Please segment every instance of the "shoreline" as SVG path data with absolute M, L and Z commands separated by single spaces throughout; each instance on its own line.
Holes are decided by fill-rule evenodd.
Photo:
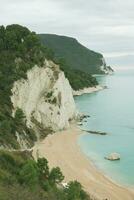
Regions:
M 96 167 L 96 170 L 100 172 L 105 178 L 109 180 L 114 184 L 122 188 L 128 189 L 128 190 L 133 192 L 134 195 L 134 187 L 130 185 L 126 185 L 122 183 L 120 183 L 113 179 L 106 173 L 101 169 L 100 169 L 94 161 L 90 156 L 86 156 L 84 152 L 82 151 L 80 145 L 78 144 L 79 147 L 81 152 L 82 152 L 83 155 L 84 153 L 84 157 L 85 155 L 89 160 L 91 164 L 92 164 L 95 169 Z M 88 135 L 89 133 L 84 132 L 86 133 L 82 133 L 78 136 L 84 135 Z
M 105 89 L 105 86 L 98 85 L 95 87 L 90 87 L 78 90 L 77 91 L 73 90 L 73 96 L 80 96 L 84 94 L 89 94 L 95 92 L 101 91 L 101 90 Z
M 87 192 L 96 200 L 102 200 L 107 198 L 109 200 L 133 200 L 134 198 L 134 193 L 130 190 L 129 189 L 124 187 L 117 184 L 98 169 L 94 164 L 82 151 L 78 143 L 78 137 L 82 134 L 83 134 L 81 130 L 75 125 L 73 125 L 67 130 L 62 131 L 48 136 L 45 140 L 36 143 L 33 149 L 33 156 L 36 160 L 37 156 L 37 151 L 40 157 L 45 157 L 48 159 L 50 168 L 58 166 L 60 167 L 65 177 L 65 178 L 64 182 L 68 182 L 72 180 L 78 180 L 82 185 Z

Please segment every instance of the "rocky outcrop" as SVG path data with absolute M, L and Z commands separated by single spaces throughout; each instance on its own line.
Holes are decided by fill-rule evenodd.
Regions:
M 82 131 L 92 134 L 98 135 L 102 135 L 103 136 L 108 134 L 106 132 L 96 131 L 86 130 L 82 130 Z
M 17 108 L 21 108 L 23 111 L 26 117 L 28 127 L 36 127 L 36 125 L 40 125 L 43 128 L 50 128 L 54 131 L 61 130 L 65 128 L 69 127 L 70 120 L 72 120 L 77 117 L 77 113 L 71 87 L 68 81 L 65 77 L 63 72 L 59 70 L 59 66 L 55 64 L 51 61 L 45 60 L 43 68 L 36 66 L 27 72 L 27 80 L 22 79 L 15 82 L 12 91 L 12 95 L 11 100 L 13 104 L 13 114 Z
M 111 153 L 111 154 L 105 157 L 105 159 L 113 161 L 120 160 L 120 154 L 116 153 Z
M 112 75 L 114 72 L 114 71 L 111 67 L 106 65 L 106 61 L 105 61 L 104 57 L 101 58 L 102 62 L 102 66 L 100 66 L 101 73 L 108 75 Z

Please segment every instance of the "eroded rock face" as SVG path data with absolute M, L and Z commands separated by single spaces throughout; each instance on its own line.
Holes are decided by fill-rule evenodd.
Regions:
M 102 62 L 103 64 L 104 65 L 100 66 L 101 72 L 103 72 L 105 74 L 111 75 L 115 72 L 114 71 L 111 67 L 106 65 L 106 62 L 104 58 L 102 58 Z
M 111 154 L 105 157 L 105 159 L 113 161 L 120 160 L 120 154 L 116 153 L 111 153 Z
M 51 127 L 51 129 L 55 131 L 63 129 L 69 127 L 69 121 L 77 117 L 77 113 L 72 93 L 72 89 L 68 81 L 65 77 L 63 72 L 59 70 L 59 66 L 55 64 L 51 61 L 45 60 L 43 68 L 36 66 L 27 72 L 27 80 L 22 79 L 15 82 L 12 91 L 12 95 L 11 99 L 14 109 L 13 114 L 17 108 L 21 108 L 26 116 L 28 126 L 31 127 L 35 126 L 35 122 L 41 124 L 44 128 Z

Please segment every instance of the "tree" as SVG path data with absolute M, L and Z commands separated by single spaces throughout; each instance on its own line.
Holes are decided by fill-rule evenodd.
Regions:
M 0 50 L 6 49 L 5 48 L 4 40 L 5 38 L 5 27 L 4 26 L 0 26 Z
M 65 192 L 66 194 L 67 200 L 90 200 L 89 196 L 88 196 L 84 190 L 82 188 L 81 184 L 79 182 L 75 181 L 71 181 L 68 185 L 68 186 L 69 187 L 65 188 Z
M 40 41 L 36 34 L 32 32 L 33 33 L 29 34 L 26 38 L 25 36 L 24 43 L 28 50 L 30 50 L 36 47 L 39 47 L 40 45 Z
M 10 49 L 11 50 L 15 50 L 17 48 L 18 42 L 17 41 L 17 37 L 14 31 L 6 31 L 5 36 L 6 49 L 9 50 Z
M 37 185 L 38 181 L 38 170 L 37 163 L 33 160 L 28 160 L 24 165 L 21 170 L 19 174 L 19 179 L 21 184 L 27 185 L 32 189 Z
M 52 49 L 44 47 L 42 47 L 43 52 L 44 52 L 46 57 L 47 57 L 48 60 L 53 60 L 54 58 L 54 53 Z
M 15 118 L 18 119 L 24 119 L 25 117 L 24 113 L 23 113 L 22 109 L 18 108 L 17 109 L 15 113 Z
M 22 122 L 25 117 L 25 116 L 23 112 L 20 108 L 17 108 L 16 112 L 15 113 L 15 118 L 14 116 L 15 121 L 17 124 L 17 125 L 22 123 Z
M 48 163 L 47 159 L 43 158 L 38 158 L 37 163 L 38 168 L 40 176 L 43 180 L 48 179 L 49 175 L 49 170 Z
M 46 191 L 49 191 L 51 188 L 49 182 L 49 178 L 48 180 L 49 176 L 49 170 L 48 163 L 47 159 L 43 158 L 38 158 L 37 163 L 39 175 L 40 184 L 42 188 Z
M 9 120 L 3 120 L 0 124 L 0 134 L 7 135 L 11 133 L 11 124 Z
M 57 168 L 53 168 L 50 173 L 49 178 L 49 180 L 53 183 L 59 183 L 63 181 L 64 179 L 64 177 L 59 167 L 55 167 Z
M 0 26 L 0 38 L 4 39 L 5 33 L 5 27 L 4 26 Z

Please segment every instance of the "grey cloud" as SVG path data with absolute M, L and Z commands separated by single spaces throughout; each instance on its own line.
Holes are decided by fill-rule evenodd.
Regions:
M 78 40 L 91 49 L 104 53 L 105 56 L 107 53 L 120 52 L 127 52 L 134 51 L 133 45 L 134 39 L 134 1 L 132 0 L 80 0 L 25 0 L 21 1 L 15 0 L 0 0 L 0 23 L 5 25 L 13 23 L 18 23 L 27 26 L 31 29 L 39 33 L 54 33 L 76 37 Z

